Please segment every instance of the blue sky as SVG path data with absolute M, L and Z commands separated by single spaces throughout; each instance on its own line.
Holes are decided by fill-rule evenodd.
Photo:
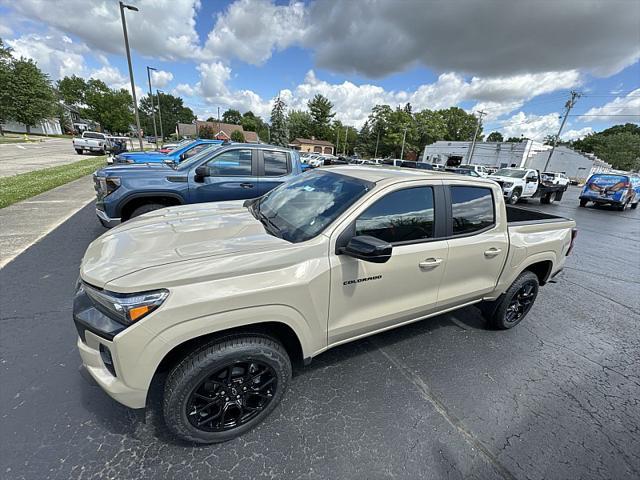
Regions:
M 640 122 L 640 2 L 628 0 L 580 0 L 559 2 L 495 0 L 487 2 L 406 0 L 400 9 L 394 0 L 322 0 L 303 2 L 260 0 L 201 1 L 195 0 L 131 0 L 141 11 L 127 13 L 138 95 L 147 93 L 146 64 L 162 71 L 154 77 L 155 86 L 180 96 L 202 119 L 229 108 L 252 111 L 268 119 L 272 98 L 280 94 L 291 108 L 303 108 L 313 95 L 321 92 L 334 103 L 339 120 L 360 127 L 375 103 L 396 105 L 411 102 L 415 110 L 459 106 L 471 112 L 485 110 L 485 133 L 496 129 L 506 134 L 540 139 L 555 132 L 571 89 L 583 93 L 572 114 L 565 128 L 565 138 L 575 138 L 620 122 Z M 0 36 L 17 54 L 32 58 L 55 80 L 68 74 L 100 78 L 113 87 L 130 88 L 117 2 L 101 0 L 23 0 L 19 2 L 0 1 Z

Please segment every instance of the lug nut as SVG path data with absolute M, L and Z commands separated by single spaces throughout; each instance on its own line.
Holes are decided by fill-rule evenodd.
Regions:
M 225 401 L 229 401 L 229 397 L 227 397 L 226 396 Z
M 240 395 L 236 395 L 238 396 L 235 398 L 239 399 L 240 397 Z

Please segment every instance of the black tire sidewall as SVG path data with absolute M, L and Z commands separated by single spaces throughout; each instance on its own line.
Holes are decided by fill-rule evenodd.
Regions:
M 509 198 L 509 204 L 514 205 L 518 202 L 521 196 L 521 192 L 519 188 L 517 188 L 513 190 Z M 513 200 L 514 198 L 515 196 L 515 201 Z
M 204 444 L 224 442 L 240 436 L 258 425 L 277 407 L 287 389 L 291 376 L 291 362 L 284 348 L 274 340 L 267 337 L 251 336 L 215 343 L 188 356 L 170 372 L 166 383 L 163 404 L 163 410 L 165 421 L 170 430 L 182 439 Z M 187 417 L 186 404 L 193 390 L 213 371 L 234 361 L 254 360 L 268 364 L 277 374 L 277 388 L 268 406 L 257 416 L 245 424 L 230 430 L 219 432 L 207 432 L 193 427 Z
M 489 321 L 490 326 L 496 329 L 509 329 L 519 324 L 528 315 L 529 311 L 520 319 L 516 322 L 510 323 L 506 321 L 506 311 L 513 297 L 520 289 L 524 284 L 531 281 L 535 282 L 536 287 L 535 289 L 534 304 L 539 290 L 539 284 L 538 277 L 532 272 L 526 271 L 521 273 L 501 298 Z
M 139 216 L 149 212 L 165 208 L 165 205 L 153 203 L 148 203 L 135 208 L 129 217 L 131 219 Z

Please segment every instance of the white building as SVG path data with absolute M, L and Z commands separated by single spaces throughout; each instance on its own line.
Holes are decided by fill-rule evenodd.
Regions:
M 476 142 L 472 159 L 468 159 L 472 143 L 468 141 L 438 141 L 425 147 L 421 161 L 449 166 L 455 166 L 468 163 L 498 168 L 513 167 L 522 167 L 527 159 L 539 153 L 550 149 L 550 146 L 531 140 L 525 140 L 519 143 L 507 142 Z
M 42 121 L 37 125 L 30 127 L 30 133 L 37 134 L 44 134 L 49 135 L 56 134 L 58 135 L 63 133 L 58 118 L 50 118 Z M 10 120 L 2 124 L 2 128 L 4 131 L 18 133 L 27 133 L 27 128 L 25 124 L 20 123 Z
M 594 154 L 581 152 L 564 146 L 557 146 L 551 160 L 545 171 L 559 172 L 564 173 L 571 179 L 579 183 L 586 181 L 591 174 L 601 172 L 607 172 L 611 170 L 612 166 L 595 156 Z M 548 160 L 550 152 L 541 152 L 530 157 L 525 163 L 524 167 L 540 170 L 544 170 Z

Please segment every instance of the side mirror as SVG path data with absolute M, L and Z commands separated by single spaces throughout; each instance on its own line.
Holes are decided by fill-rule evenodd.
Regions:
M 530 177 L 528 178 L 527 179 L 527 183 L 531 183 L 536 182 L 538 181 L 538 177 Z
M 392 250 L 392 245 L 389 243 L 374 237 L 365 235 L 361 236 L 356 236 L 351 238 L 346 246 L 343 248 L 341 253 L 358 259 L 375 263 L 385 263 L 391 258 Z
M 183 161 L 187 159 L 188 157 L 187 153 L 185 152 L 181 154 L 180 153 L 179 160 L 182 161 Z
M 206 177 L 210 176 L 210 169 L 208 166 L 204 165 L 199 165 L 195 170 L 195 180 L 197 181 L 201 181 Z

